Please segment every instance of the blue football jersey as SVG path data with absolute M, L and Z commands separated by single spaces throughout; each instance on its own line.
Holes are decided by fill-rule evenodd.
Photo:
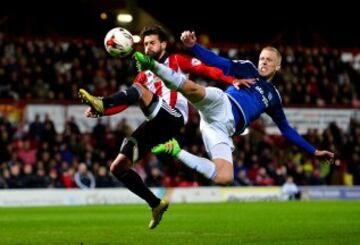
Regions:
M 245 127 L 258 118 L 261 114 L 265 112 L 277 123 L 287 119 L 286 118 L 281 103 L 281 96 L 273 84 L 260 76 L 257 69 L 252 62 L 241 60 L 233 60 L 227 73 L 239 78 L 255 78 L 256 82 L 249 88 L 236 89 L 235 87 L 231 86 L 225 91 L 228 94 L 234 99 L 233 102 L 240 106 L 245 120 Z
M 197 44 L 192 47 L 193 51 L 200 60 L 209 65 L 222 69 L 225 75 L 233 76 L 237 78 L 256 79 L 256 83 L 249 88 L 242 88 L 238 90 L 233 86 L 231 86 L 225 91 L 232 103 L 232 111 L 237 125 L 235 125 L 238 131 L 244 130 L 250 123 L 258 118 L 264 112 L 268 114 L 276 124 L 281 131 L 282 135 L 302 148 L 309 153 L 312 154 L 317 150 L 310 144 L 289 125 L 282 107 L 281 96 L 275 87 L 271 82 L 260 76 L 259 72 L 253 63 L 247 60 L 232 60 L 225 58 L 219 56 L 207 49 Z M 245 125 L 239 125 L 243 123 Z

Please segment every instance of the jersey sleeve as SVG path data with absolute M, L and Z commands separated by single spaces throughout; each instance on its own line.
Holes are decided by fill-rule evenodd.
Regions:
M 222 70 L 225 75 L 232 75 L 228 73 L 230 72 L 229 71 L 232 63 L 230 59 L 224 58 L 205 48 L 198 44 L 195 44 L 192 48 L 192 50 L 196 56 L 197 57 L 203 62 L 208 65 L 212 66 L 217 67 Z
M 274 121 L 284 137 L 294 143 L 301 148 L 310 154 L 314 154 L 316 150 L 317 149 L 313 146 L 300 135 L 295 129 L 290 126 L 288 122 L 284 112 L 282 108 L 280 106 L 274 110 L 268 111 L 267 113 L 272 119 Z
M 225 76 L 223 71 L 220 69 L 216 67 L 207 66 L 199 60 L 193 57 L 187 56 L 188 55 L 177 54 L 175 58 L 176 58 L 178 64 L 181 70 L 187 73 L 211 79 L 212 80 L 223 82 L 228 84 L 232 84 L 234 80 L 234 77 L 230 76 Z
M 219 56 L 213 52 L 205 48 L 198 44 L 195 44 L 192 49 L 194 53 L 200 60 L 209 65 L 220 68 L 224 73 L 224 74 L 228 76 L 232 76 L 236 78 L 255 78 L 259 77 L 258 71 L 255 65 L 251 61 L 247 60 L 232 60 Z
M 228 75 L 234 76 L 237 78 L 245 78 L 243 79 L 256 78 L 260 76 L 256 67 L 251 61 L 247 60 L 233 60 L 229 69 Z

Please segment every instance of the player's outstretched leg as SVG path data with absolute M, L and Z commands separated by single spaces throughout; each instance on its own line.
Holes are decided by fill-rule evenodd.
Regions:
M 152 218 L 149 224 L 149 228 L 152 229 L 154 229 L 160 222 L 165 211 L 168 209 L 169 203 L 166 199 L 162 199 L 157 207 L 152 208 Z
M 143 71 L 148 70 L 154 70 L 155 62 L 151 57 L 145 55 L 138 51 L 134 53 L 134 58 L 137 60 L 136 65 L 138 69 Z
M 158 145 L 152 148 L 152 153 L 156 155 L 162 153 L 166 153 L 171 155 L 174 157 L 175 157 L 180 153 L 181 149 L 176 139 L 173 138 L 165 143 L 161 144 Z
M 97 97 L 92 95 L 89 93 L 84 89 L 80 89 L 78 93 L 79 98 L 86 104 L 88 105 L 95 111 L 101 115 L 103 115 L 104 111 L 104 105 L 102 100 Z
M 178 159 L 190 168 L 195 170 L 202 174 L 206 177 L 210 179 L 214 180 L 216 173 L 216 167 L 214 163 L 208 159 L 197 156 L 186 151 L 181 149 L 176 139 L 172 139 L 167 142 L 156 146 L 152 148 L 152 153 L 156 155 L 156 154 L 165 153 L 169 154 Z
M 134 55 L 138 69 L 143 71 L 146 70 L 150 70 L 156 74 L 161 78 L 168 88 L 169 88 L 173 90 L 180 90 L 187 79 L 187 77 L 180 73 L 175 72 L 175 71 L 168 67 L 143 54 L 142 53 L 137 51 Z

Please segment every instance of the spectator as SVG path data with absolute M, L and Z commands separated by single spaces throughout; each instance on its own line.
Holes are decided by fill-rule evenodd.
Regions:
M 33 166 L 28 164 L 26 165 L 24 165 L 23 169 L 24 175 L 22 176 L 23 182 L 25 188 L 33 188 L 37 187 L 36 185 L 37 179 L 33 172 Z
M 34 121 L 30 123 L 29 128 L 29 132 L 32 137 L 37 140 L 41 140 L 40 139 L 42 135 L 43 130 L 43 126 L 44 126 L 42 122 L 40 122 L 40 115 L 38 114 L 35 115 L 35 119 Z
M 10 169 L 10 176 L 7 182 L 10 189 L 11 188 L 24 188 L 24 181 L 21 175 L 21 169 L 19 164 L 14 164 Z
M 289 176 L 288 177 L 285 183 L 282 187 L 282 191 L 283 197 L 285 200 L 296 200 L 300 199 L 300 192 L 296 184 L 294 183 L 293 178 L 294 177 Z
M 0 189 L 4 189 L 8 188 L 7 180 L 9 179 L 10 175 L 9 171 L 6 169 L 2 169 L 4 170 L 0 171 Z
M 104 188 L 113 187 L 114 185 L 113 180 L 109 174 L 106 167 L 102 166 L 100 166 L 97 173 L 96 178 L 96 187 L 99 188 Z
M 21 161 L 25 164 L 34 165 L 36 161 L 36 158 L 37 150 L 31 146 L 31 143 L 29 139 L 25 139 L 27 140 L 21 141 L 21 143 L 20 148 L 18 152 L 18 156 Z
M 77 186 L 75 182 L 74 181 L 74 169 L 72 167 L 68 168 L 63 168 L 62 177 L 61 175 L 62 183 L 63 183 L 65 188 L 75 188 Z M 64 165 L 62 166 L 64 167 Z
M 58 173 L 55 169 L 51 169 L 49 175 L 49 185 L 46 187 L 51 188 L 64 188 L 64 185 L 61 180 Z
M 95 188 L 95 184 L 96 186 L 94 175 L 87 169 L 87 165 L 84 163 L 80 163 L 77 171 L 74 176 L 74 179 L 77 186 L 82 189 L 91 189 Z

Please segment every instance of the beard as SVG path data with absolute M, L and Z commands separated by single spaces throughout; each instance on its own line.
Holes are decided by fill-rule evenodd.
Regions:
M 146 54 L 148 56 L 156 60 L 160 60 L 158 59 L 160 58 L 162 51 L 160 50 L 156 52 L 151 51 Z

